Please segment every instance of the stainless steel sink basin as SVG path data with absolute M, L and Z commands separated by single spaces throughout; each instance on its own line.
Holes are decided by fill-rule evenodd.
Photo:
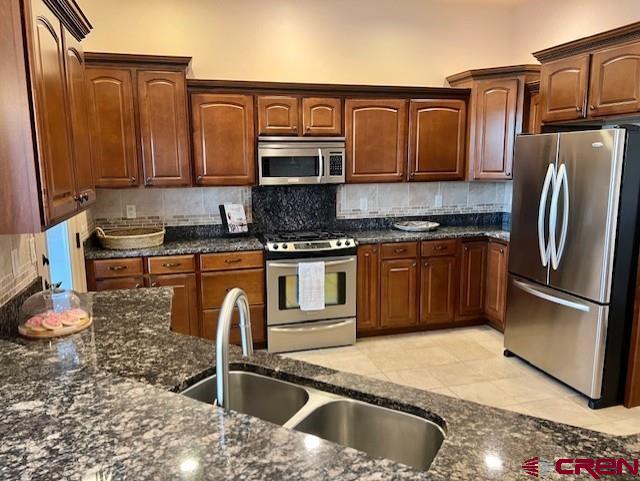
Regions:
M 444 439 L 444 433 L 438 425 L 422 418 L 409 414 L 349 399 L 343 399 L 326 403 L 316 408 L 292 428 L 296 430 L 315 435 L 324 439 L 365 452 L 372 456 L 390 459 L 426 471 L 431 464 Z
M 268 377 L 244 371 L 231 371 L 229 376 L 230 408 L 235 411 L 250 415 L 277 424 L 282 425 L 301 409 L 309 399 L 309 393 L 303 388 Z M 214 375 L 203 380 L 183 391 L 183 395 L 206 403 L 213 404 L 216 398 L 216 376 Z

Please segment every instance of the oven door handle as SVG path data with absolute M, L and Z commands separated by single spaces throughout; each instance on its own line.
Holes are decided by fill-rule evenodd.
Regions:
M 269 329 L 276 332 L 307 332 L 320 331 L 338 328 L 353 323 L 353 319 L 349 319 L 347 320 L 328 324 L 324 324 L 320 326 L 291 327 L 274 327 L 270 326 Z
M 267 267 L 284 268 L 297 268 L 299 263 L 297 261 L 294 263 L 284 263 L 268 262 Z M 345 264 L 354 262 L 356 260 L 350 257 L 350 259 L 334 261 L 326 261 L 324 266 L 333 266 Z

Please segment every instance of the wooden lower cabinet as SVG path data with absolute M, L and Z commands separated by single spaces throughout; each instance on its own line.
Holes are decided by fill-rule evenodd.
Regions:
M 197 336 L 199 332 L 198 301 L 198 295 L 196 279 L 196 275 L 192 273 L 190 274 L 175 274 L 151 276 L 149 282 L 149 287 L 172 287 L 173 291 L 171 324 L 171 330 L 178 333 Z
M 132 289 L 144 287 L 144 278 L 140 276 L 141 277 L 124 277 L 98 280 L 94 280 L 92 284 L 95 291 L 101 291 L 125 289 Z
M 506 300 L 508 272 L 508 244 L 489 240 L 487 251 L 486 293 L 485 298 L 485 313 L 488 320 L 492 325 L 500 330 L 504 330 L 506 309 Z
M 440 324 L 454 321 L 455 314 L 456 289 L 458 277 L 456 256 L 433 257 L 423 258 L 421 266 L 420 285 L 420 324 Z
M 458 310 L 456 320 L 466 320 L 476 318 L 482 318 L 484 314 L 485 291 L 486 285 L 486 272 L 487 242 L 484 240 L 461 242 L 459 294 Z
M 234 287 L 238 287 L 244 290 L 247 295 L 250 305 L 260 305 L 264 304 L 264 269 L 258 269 L 233 270 L 217 272 L 203 273 L 201 283 L 202 305 L 203 309 L 215 309 L 221 307 L 223 301 L 227 293 Z
M 411 326 L 417 322 L 417 258 L 383 260 L 380 265 L 381 276 L 380 289 L 380 326 L 386 328 Z
M 257 306 L 250 306 L 250 318 L 252 335 L 254 344 L 262 344 L 266 343 L 266 331 L 264 309 L 263 305 Z M 215 341 L 217 329 L 220 309 L 208 309 L 203 312 L 201 337 Z M 234 312 L 232 320 L 233 321 L 232 328 L 230 332 L 230 343 L 241 345 L 241 336 L 239 327 L 239 314 L 237 308 Z
M 356 302 L 357 308 L 356 323 L 358 332 L 364 332 L 377 329 L 380 325 L 379 308 L 380 299 L 379 294 L 380 277 L 379 254 L 379 247 L 375 245 L 365 245 L 358 247 L 357 254 L 357 289 Z

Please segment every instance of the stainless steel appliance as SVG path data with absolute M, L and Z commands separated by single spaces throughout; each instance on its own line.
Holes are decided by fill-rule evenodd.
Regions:
M 266 247 L 267 325 L 267 344 L 269 352 L 280 352 L 346 345 L 355 343 L 356 325 L 356 276 L 357 266 L 355 241 L 343 234 L 326 232 L 301 232 L 272 235 L 265 235 Z M 324 309 L 304 311 L 300 307 L 298 295 L 298 266 L 305 261 L 323 261 L 325 274 L 324 285 Z
M 620 127 L 607 129 L 520 136 L 516 139 L 507 311 L 504 343 L 506 355 L 515 354 L 589 397 L 589 405 L 594 408 L 617 404 L 621 401 L 626 364 L 637 260 L 638 232 L 638 193 L 640 186 L 640 134 Z
M 345 183 L 345 142 L 344 137 L 258 137 L 258 157 L 259 185 L 281 185 Z

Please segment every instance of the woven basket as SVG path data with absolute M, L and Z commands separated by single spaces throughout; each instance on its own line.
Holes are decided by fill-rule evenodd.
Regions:
M 111 230 L 107 233 L 100 227 L 96 227 L 96 231 L 97 237 L 101 245 L 107 249 L 115 249 L 120 250 L 146 248 L 159 246 L 163 244 L 165 233 L 165 228 L 135 228 Z

